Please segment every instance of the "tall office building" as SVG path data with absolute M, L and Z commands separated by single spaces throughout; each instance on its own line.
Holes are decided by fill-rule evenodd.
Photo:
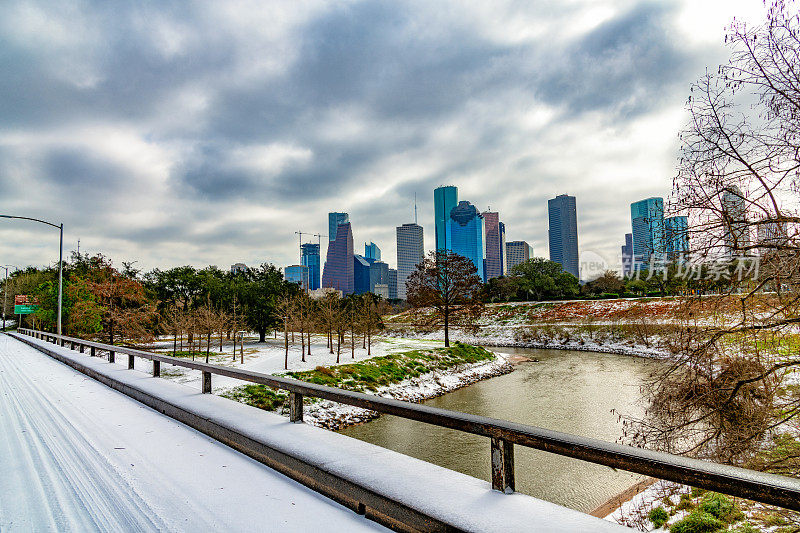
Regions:
M 287 281 L 296 283 L 300 285 L 301 289 L 305 290 L 309 290 L 309 268 L 303 265 L 291 265 L 284 268 L 284 276 Z
M 533 257 L 533 248 L 525 241 L 512 241 L 507 243 L 506 247 L 507 255 L 506 271 L 509 276 L 512 272 L 513 267 L 523 262 L 527 261 Z
M 734 256 L 747 254 L 750 246 L 750 239 L 745 196 L 737 186 L 733 185 L 725 188 L 722 194 L 722 218 L 724 234 L 724 243 L 725 253 L 730 256 Z
M 388 264 L 381 261 L 370 261 L 369 272 L 369 291 L 376 294 L 375 289 L 377 285 L 386 285 L 388 292 L 389 278 L 389 273 Z M 388 293 L 386 297 L 388 298 Z
M 576 200 L 574 196 L 563 194 L 548 201 L 549 228 L 549 248 L 550 260 L 561 264 L 564 271 L 569 273 L 579 278 L 578 247 L 578 242 L 576 208 Z
M 397 279 L 396 298 L 406 299 L 407 292 L 406 287 L 407 279 L 416 268 L 416 266 L 424 260 L 424 249 L 423 228 L 414 222 L 396 227 L 397 255 Z
M 309 275 L 309 289 L 314 290 L 319 289 L 321 281 L 320 276 L 320 245 L 318 244 L 306 243 L 301 245 L 301 264 L 308 267 Z
M 330 212 L 328 216 L 329 216 L 329 242 L 333 242 L 337 237 L 337 227 L 340 225 L 345 224 L 350 222 L 349 218 L 349 214 L 344 212 Z
M 381 261 L 381 250 L 373 241 L 368 244 L 365 243 L 365 252 L 364 257 L 370 260 Z
M 766 219 L 758 222 L 756 232 L 759 255 L 763 257 L 772 253 L 779 252 L 781 249 L 791 245 L 789 235 L 788 224 L 785 222 L 779 222 Z
M 389 299 L 398 299 L 398 273 L 397 269 L 388 268 L 388 272 L 389 278 L 388 283 L 388 287 Z
M 666 252 L 663 209 L 663 198 L 657 197 L 652 197 L 631 204 L 631 214 L 633 245 L 634 268 L 645 268 L 651 260 L 651 255 L 659 259 L 663 258 Z
M 476 267 L 478 276 L 485 282 L 484 262 L 486 257 L 484 217 L 478 212 L 476 207 L 467 201 L 461 201 L 451 211 L 446 233 L 447 244 L 452 252 L 468 258 Z
M 449 219 L 452 209 L 456 207 L 458 203 L 458 194 L 457 187 L 453 186 L 441 186 L 434 190 L 435 231 L 435 242 L 436 250 L 452 249 L 447 239 L 447 228 L 449 225 Z
M 500 243 L 502 275 L 508 275 L 508 272 L 506 268 L 507 260 L 507 254 L 506 231 L 505 225 L 503 222 L 499 222 Z
M 625 234 L 625 245 L 621 246 L 622 266 L 622 276 L 625 277 L 629 276 L 633 270 L 634 257 L 633 250 L 633 238 L 631 233 Z
M 689 250 L 688 227 L 688 216 L 672 216 L 664 219 L 665 241 L 666 254 L 669 261 L 674 261 L 684 259 L 688 256 Z
M 361 255 L 355 254 L 353 257 L 353 294 L 362 294 L 370 292 L 370 262 Z
M 504 244 L 505 232 L 504 226 L 500 221 L 498 212 L 485 211 L 482 215 L 484 219 L 485 231 L 485 246 L 486 250 L 485 271 L 486 280 L 498 277 L 504 274 L 504 255 L 505 242 Z
M 353 285 L 354 279 L 354 265 L 353 238 L 351 224 L 348 222 L 337 226 L 335 234 L 337 238 L 329 244 L 322 277 L 322 287 L 340 290 L 344 294 L 352 294 L 354 289 Z

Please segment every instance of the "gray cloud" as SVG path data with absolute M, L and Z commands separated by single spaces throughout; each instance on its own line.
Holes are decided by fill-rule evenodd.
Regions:
M 581 9 L 549 3 L 517 5 L 510 20 L 548 21 L 544 37 L 508 38 L 497 31 L 498 21 L 470 13 L 471 7 L 409 2 L 386 3 L 360 1 L 301 11 L 291 23 L 248 24 L 249 18 L 270 22 L 271 12 L 251 13 L 233 3 L 214 8 L 189 2 L 168 2 L 140 5 L 100 2 L 69 9 L 58 3 L 25 3 L 41 20 L 6 4 L 0 12 L 0 154 L 0 190 L 5 208 L 42 211 L 69 222 L 69 229 L 88 246 L 125 260 L 138 256 L 146 267 L 193 261 L 226 264 L 240 259 L 295 262 L 294 230 L 325 231 L 328 210 L 351 211 L 357 241 L 376 239 L 391 263 L 394 256 L 394 226 L 413 220 L 412 197 L 418 192 L 419 217 L 431 245 L 431 189 L 444 182 L 459 185 L 463 196 L 483 209 L 488 205 L 499 210 L 509 229 L 509 238 L 537 242 L 537 254 L 546 253 L 545 199 L 556 193 L 577 191 L 579 208 L 590 222 L 584 242 L 606 242 L 605 250 L 614 251 L 627 226 L 627 197 L 589 193 L 606 142 L 631 146 L 619 151 L 619 188 L 623 186 L 625 165 L 641 151 L 640 138 L 626 137 L 640 120 L 681 104 L 690 81 L 712 54 L 708 47 L 690 48 L 674 37 L 679 4 L 640 2 L 584 32 L 557 40 L 559 25 L 570 25 Z M 668 194 L 670 172 L 666 166 L 641 164 L 641 173 L 658 173 L 648 194 Z M 94 128 L 125 133 L 111 149 L 83 133 Z M 21 242 L 8 240 L 20 262 L 44 261 Z M 654 160 L 674 149 L 674 132 L 668 141 L 653 141 Z M 615 132 L 598 137 L 597 128 L 610 125 Z M 628 193 L 634 197 L 646 187 L 636 182 Z M 36 191 L 38 204 L 25 194 Z

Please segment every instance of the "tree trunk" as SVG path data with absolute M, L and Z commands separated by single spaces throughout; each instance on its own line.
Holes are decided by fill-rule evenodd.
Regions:
M 301 346 L 301 361 L 305 363 L 305 338 L 303 325 L 301 324 L 300 330 Z
M 311 328 L 309 327 L 307 334 L 307 355 L 311 355 Z
M 445 347 L 449 347 L 450 346 L 449 341 L 449 309 L 445 307 L 444 314 L 444 331 L 445 343 Z
M 265 343 L 266 328 L 263 329 L 261 329 L 258 331 L 259 335 L 259 342 Z M 277 330 L 275 330 L 275 335 L 277 335 Z
M 288 370 L 288 358 L 289 342 L 288 325 L 286 321 L 286 319 L 284 319 L 284 327 L 285 349 L 285 369 Z
M 206 353 L 205 362 L 208 363 L 209 361 L 210 346 L 211 340 L 211 334 L 210 330 L 207 334 L 207 338 Z

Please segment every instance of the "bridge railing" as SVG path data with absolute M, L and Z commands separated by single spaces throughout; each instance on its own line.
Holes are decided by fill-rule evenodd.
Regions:
M 219 375 L 289 391 L 290 418 L 291 422 L 303 422 L 303 396 L 320 398 L 490 438 L 492 489 L 508 492 L 514 491 L 514 445 L 519 445 L 632 472 L 800 511 L 800 480 L 792 478 L 694 459 L 506 421 L 345 390 L 257 372 L 198 362 L 121 346 L 110 345 L 41 331 L 18 329 L 19 333 L 84 352 L 88 349 L 93 357 L 103 350 L 111 363 L 118 353 L 128 355 L 128 368 L 133 370 L 135 358 L 151 360 L 153 377 L 159 377 L 161 363 L 202 371 L 202 393 L 211 393 L 211 375 Z

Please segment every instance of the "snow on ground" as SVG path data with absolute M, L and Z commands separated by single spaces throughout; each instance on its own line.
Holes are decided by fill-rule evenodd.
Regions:
M 0 531 L 335 531 L 385 530 L 383 528 L 263 465 L 99 383 L 5 335 L 0 335 L 0 522 Z
M 280 374 L 285 372 L 285 351 L 283 339 L 267 339 L 266 343 L 245 342 L 244 364 L 240 364 L 239 349 L 237 348 L 236 362 L 232 360 L 232 344 L 225 344 L 223 348 L 225 355 L 211 357 L 209 362 L 267 374 Z M 369 355 L 366 349 L 362 349 L 360 342 L 356 340 L 354 357 L 351 357 L 350 344 L 342 345 L 339 362 L 343 364 L 399 352 L 421 349 L 429 349 L 444 346 L 442 341 L 386 337 L 375 337 Z M 330 355 L 324 335 L 312 335 L 311 355 L 305 355 L 306 362 L 302 361 L 298 335 L 296 345 L 289 345 L 288 371 L 311 370 L 318 366 L 331 366 L 336 364 L 336 353 Z M 162 376 L 186 384 L 200 386 L 201 376 L 200 372 L 182 368 L 162 365 Z M 222 376 L 214 376 L 212 380 L 212 390 L 216 395 L 245 383 L 239 380 Z M 172 340 L 159 342 L 156 347 L 168 355 L 172 345 Z M 219 345 L 214 346 L 212 340 L 212 352 L 219 349 Z

